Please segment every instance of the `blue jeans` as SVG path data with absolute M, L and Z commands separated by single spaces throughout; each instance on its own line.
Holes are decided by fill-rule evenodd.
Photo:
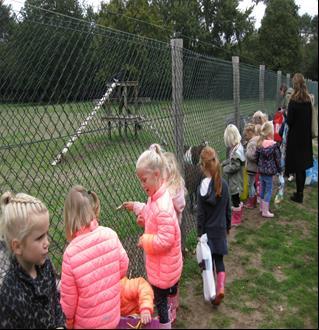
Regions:
M 260 197 L 263 200 L 268 203 L 270 202 L 272 194 L 272 189 L 273 183 L 272 185 L 273 177 L 274 176 L 260 175 L 261 190 Z

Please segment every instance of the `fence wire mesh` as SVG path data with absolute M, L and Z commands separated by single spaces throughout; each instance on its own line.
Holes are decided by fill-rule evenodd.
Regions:
M 112 228 L 117 232 L 130 258 L 130 275 L 135 276 L 144 274 L 143 254 L 136 244 L 142 231 L 136 224 L 134 216 L 124 211 L 116 211 L 116 207 L 126 200 L 147 200 L 135 175 L 135 163 L 140 154 L 153 143 L 159 143 L 168 151 L 176 152 L 179 147 L 200 145 L 205 140 L 218 151 L 221 159 L 225 158 L 223 135 L 224 127 L 230 122 L 235 122 L 233 74 L 233 63 L 181 49 L 181 64 L 174 66 L 173 47 L 169 44 L 109 29 L 95 24 L 34 8 L 18 15 L 16 28 L 0 40 L 0 156 L 0 191 L 26 192 L 43 200 L 50 211 L 50 256 L 59 272 L 66 243 L 63 222 L 63 207 L 66 194 L 73 185 L 79 184 L 97 193 L 101 201 L 101 224 Z M 256 111 L 261 109 L 271 115 L 276 109 L 278 100 L 278 89 L 277 74 L 266 70 L 264 77 L 264 97 L 260 98 L 260 69 L 246 64 L 240 64 L 239 113 L 241 123 Z M 191 210 L 188 202 L 183 217 L 182 232 L 185 240 L 195 238 L 196 214 Z M 198 175 L 196 165 L 191 169 L 184 170 L 189 192 L 187 199 L 194 193 L 194 180 L 188 176 Z M 4 246 L 0 241 L 0 279 L 4 271 L 7 260 Z M 181 107 L 172 101 L 173 81 L 177 77 L 183 77 L 175 86 L 182 98 L 178 100 Z M 317 96 L 317 82 L 308 82 L 309 90 Z M 176 126 L 182 127 L 182 131 L 176 130 Z

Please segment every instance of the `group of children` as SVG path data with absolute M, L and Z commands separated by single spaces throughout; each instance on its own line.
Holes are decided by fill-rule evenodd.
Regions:
M 152 319 L 154 298 L 158 313 L 160 328 L 171 328 L 171 323 L 176 317 L 178 283 L 182 272 L 183 260 L 182 258 L 180 224 L 182 212 L 185 206 L 185 186 L 173 153 L 163 153 L 159 145 L 152 145 L 149 150 L 142 153 L 136 164 L 136 173 L 144 190 L 148 197 L 147 203 L 133 202 L 123 202 L 122 207 L 137 214 L 137 224 L 144 227 L 144 234 L 140 237 L 137 245 L 144 250 L 146 270 L 148 281 L 142 278 L 130 279 L 126 277 L 129 261 L 127 254 L 114 230 L 99 225 L 100 202 L 96 193 L 81 186 L 74 186 L 69 192 L 65 200 L 64 213 L 65 235 L 69 243 L 63 255 L 61 279 L 61 284 L 58 291 L 54 270 L 48 255 L 49 212 L 44 203 L 32 196 L 21 193 L 15 195 L 9 192 L 4 193 L 1 198 L 1 206 L 0 233 L 10 253 L 10 266 L 1 284 L 0 297 L 0 328 L 117 328 L 121 316 L 139 314 L 143 324 L 149 323 Z M 170 310 L 167 306 L 170 299 Z
M 64 209 L 65 236 L 69 243 L 63 254 L 60 291 L 57 289 L 53 266 L 48 257 L 49 212 L 44 204 L 38 199 L 23 193 L 15 195 L 9 192 L 2 194 L 1 201 L 0 235 L 11 255 L 11 265 L 1 285 L 0 298 L 0 328 L 117 328 L 121 316 L 138 313 L 143 324 L 150 323 L 153 313 L 153 300 L 156 306 L 161 328 L 169 329 L 175 317 L 178 304 L 178 284 L 182 273 L 183 263 L 180 226 L 185 203 L 185 185 L 174 154 L 163 151 L 157 143 L 141 154 L 136 163 L 136 174 L 148 198 L 146 203 L 131 201 L 124 202 L 120 207 L 135 213 L 138 225 L 145 228 L 136 245 L 144 250 L 147 278 L 128 279 L 126 275 L 129 262 L 128 256 L 115 231 L 99 224 L 100 202 L 96 193 L 76 185 L 69 192 L 65 200 Z M 282 173 L 279 145 L 274 141 L 274 128 L 263 113 L 257 112 L 245 128 L 243 141 L 236 126 L 231 124 L 225 128 L 224 141 L 229 150 L 228 158 L 221 163 L 215 150 L 207 145 L 200 154 L 200 164 L 204 177 L 198 189 L 197 230 L 198 238 L 206 232 L 217 276 L 217 292 L 214 304 L 219 305 L 224 296 L 226 276 L 223 256 L 227 254 L 227 235 L 231 227 L 241 224 L 243 205 L 239 198 L 243 188 L 243 170 L 246 165 L 249 178 L 249 197 L 245 207 L 250 208 L 256 207 L 257 200 L 256 185 L 256 175 L 260 183 L 260 209 L 263 217 L 273 217 L 268 208 L 272 191 L 272 179 L 275 174 Z

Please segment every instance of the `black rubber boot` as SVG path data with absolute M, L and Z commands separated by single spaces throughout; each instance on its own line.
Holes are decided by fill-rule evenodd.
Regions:
M 296 192 L 289 198 L 293 201 L 297 203 L 303 203 L 303 193 L 297 192 Z

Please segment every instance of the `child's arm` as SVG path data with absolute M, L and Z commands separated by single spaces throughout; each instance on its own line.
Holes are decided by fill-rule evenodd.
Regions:
M 226 226 L 227 232 L 228 234 L 231 228 L 231 200 L 229 191 L 228 186 L 227 184 L 227 196 L 226 213 Z
M 180 214 L 182 213 L 186 205 L 185 197 L 185 193 L 183 188 L 178 191 L 178 192 L 172 199 L 174 207 L 177 213 Z
M 144 278 L 140 277 L 136 279 L 137 285 L 138 294 L 139 308 L 141 314 L 145 311 L 149 311 L 150 314 L 153 314 L 154 310 L 153 304 L 154 296 L 153 290 L 149 283 L 148 283 Z
M 61 296 L 60 300 L 62 308 L 66 318 L 66 324 L 68 329 L 73 327 L 74 317 L 77 305 L 78 297 L 78 293 L 69 258 L 68 254 L 65 251 L 63 258 L 62 268 L 61 283 Z
M 223 168 L 223 172 L 228 175 L 231 174 L 238 172 L 241 168 L 241 162 L 239 158 L 233 158 L 231 162 L 230 162 L 226 165 Z
M 137 223 L 140 227 L 144 227 L 145 225 L 145 220 L 143 215 L 143 211 L 145 207 L 146 204 L 145 203 L 129 201 L 128 202 L 124 202 L 122 205 L 124 208 L 130 211 L 133 211 L 137 217 Z
M 169 213 L 164 211 L 161 211 L 156 215 L 157 227 L 158 230 L 156 234 L 144 234 L 140 237 L 139 241 L 138 246 L 143 248 L 146 253 L 152 254 L 156 254 L 164 252 L 170 249 L 174 243 L 175 239 L 175 232 L 174 219 Z
M 198 189 L 197 194 L 197 201 L 198 205 L 197 206 L 197 237 L 201 237 L 205 232 L 204 227 L 205 229 L 205 220 L 206 218 L 202 199 L 200 193 L 200 189 Z

